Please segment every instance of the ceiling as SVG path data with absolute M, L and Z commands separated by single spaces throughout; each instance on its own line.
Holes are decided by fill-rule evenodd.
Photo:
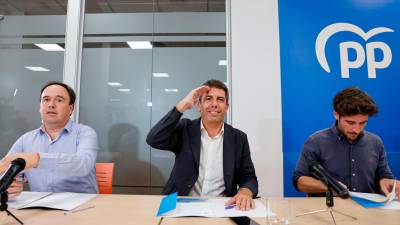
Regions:
M 225 12 L 225 0 L 86 0 L 86 13 L 121 13 L 144 12 L 221 12 Z M 0 14 L 5 15 L 65 15 L 67 11 L 67 6 L 68 0 L 0 0 Z

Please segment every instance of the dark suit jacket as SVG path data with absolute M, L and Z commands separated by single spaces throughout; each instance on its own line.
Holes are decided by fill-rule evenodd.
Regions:
M 175 107 L 170 111 L 150 130 L 146 140 L 148 144 L 154 148 L 171 151 L 175 153 L 176 157 L 174 166 L 169 179 L 166 184 L 162 194 L 170 194 L 176 192 L 182 196 L 188 195 L 198 178 L 199 169 L 201 137 L 200 122 L 200 118 L 195 120 L 181 119 L 182 114 Z M 253 164 L 251 159 L 248 141 L 245 133 L 225 123 L 223 138 L 223 168 L 225 188 L 225 194 L 230 197 L 235 195 L 240 188 L 246 187 L 252 191 L 254 198 L 258 192 L 258 183 Z

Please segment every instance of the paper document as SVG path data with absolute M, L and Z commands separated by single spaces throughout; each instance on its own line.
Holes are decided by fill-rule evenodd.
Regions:
M 10 200 L 8 204 L 11 208 L 21 209 L 37 207 L 65 210 L 71 210 L 83 204 L 97 196 L 96 194 L 71 193 L 67 192 L 61 193 L 37 192 L 22 192 L 20 196 L 15 200 Z
M 207 201 L 201 202 L 193 202 L 177 203 L 176 208 L 176 209 L 167 214 L 167 217 L 174 217 L 195 216 L 210 217 L 213 213 L 211 209 L 211 206 L 208 200 Z
M 359 204 L 366 208 L 377 207 L 385 209 L 395 209 L 400 210 L 400 202 L 395 200 L 396 196 L 396 181 L 395 179 L 393 186 L 394 187 L 390 193 L 386 196 L 380 194 L 372 193 L 350 192 L 350 194 L 351 198 Z
M 233 207 L 228 209 L 225 208 L 225 202 L 231 198 L 210 198 L 204 201 L 183 202 L 177 201 L 176 209 L 171 211 L 163 216 L 170 217 L 197 216 L 208 217 L 237 217 L 241 216 L 254 217 L 267 217 L 267 212 L 265 206 L 259 200 L 255 199 L 255 208 L 251 210 L 247 211 L 243 211 L 237 210 Z
M 353 198 L 354 197 L 365 199 L 373 202 L 382 203 L 389 203 L 395 199 L 396 195 L 396 180 L 394 180 L 393 188 L 391 192 L 386 196 L 380 194 L 368 193 L 354 192 L 350 192 L 350 194 Z
M 390 203 L 380 207 L 379 208 L 391 210 L 400 210 L 400 201 L 394 201 L 390 202 Z
M 389 202 L 389 200 L 388 196 L 380 195 L 382 194 L 370 193 L 352 192 L 350 192 L 350 196 L 353 197 L 364 199 L 372 202 L 385 204 L 385 203 Z
M 23 192 L 15 199 L 10 199 L 7 204 L 11 208 L 17 209 L 22 207 L 47 196 L 51 194 L 53 192 Z

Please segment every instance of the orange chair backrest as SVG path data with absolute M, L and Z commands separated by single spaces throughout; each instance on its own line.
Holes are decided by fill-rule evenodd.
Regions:
M 112 184 L 114 169 L 114 163 L 96 163 L 96 178 L 100 194 L 112 194 Z

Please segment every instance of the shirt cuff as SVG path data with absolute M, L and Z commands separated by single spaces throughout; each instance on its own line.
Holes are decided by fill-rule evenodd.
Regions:
M 53 154 L 47 153 L 39 152 L 39 157 L 40 157 L 38 165 L 36 168 L 39 169 L 56 169 L 55 165 L 56 165 L 57 154 Z

